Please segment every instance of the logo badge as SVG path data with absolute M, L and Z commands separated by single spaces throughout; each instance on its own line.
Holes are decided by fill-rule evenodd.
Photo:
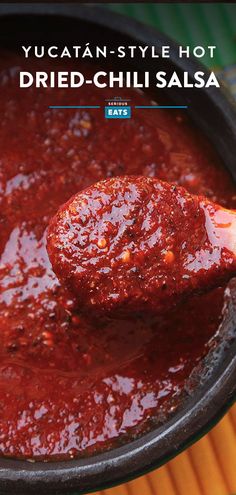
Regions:
M 108 119 L 127 119 L 131 118 L 131 107 L 128 102 L 131 100 L 127 99 L 123 99 L 120 97 L 115 97 L 112 99 L 106 100 L 105 113 L 105 118 Z

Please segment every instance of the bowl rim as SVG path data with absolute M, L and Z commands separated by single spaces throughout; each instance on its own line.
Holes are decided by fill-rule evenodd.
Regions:
M 38 493 L 49 493 L 48 489 L 60 493 L 66 490 L 73 490 L 77 489 L 78 493 L 85 493 L 113 486 L 141 475 L 161 465 L 179 453 L 203 435 L 217 422 L 236 399 L 236 345 L 228 349 L 226 361 L 222 370 L 217 373 L 202 387 L 196 391 L 193 405 L 189 404 L 178 412 L 163 425 L 123 445 L 90 457 L 63 461 L 55 461 L 30 463 L 24 460 L 0 458 L 0 487 L 14 494 L 15 484 L 26 493 L 34 492 L 36 486 Z M 172 55 L 169 59 L 174 65 L 182 70 L 187 70 L 191 73 L 202 68 L 199 63 L 191 59 L 186 60 L 177 58 L 177 44 L 155 29 L 132 19 L 94 5 L 72 4 L 32 4 L 0 4 L 0 19 L 6 16 L 49 16 L 75 19 L 79 22 L 95 23 L 102 27 L 127 36 L 135 41 L 151 45 L 156 43 L 157 38 L 162 43 L 168 43 L 171 47 Z M 236 146 L 236 105 L 232 98 L 225 91 L 212 88 L 205 92 L 226 122 Z

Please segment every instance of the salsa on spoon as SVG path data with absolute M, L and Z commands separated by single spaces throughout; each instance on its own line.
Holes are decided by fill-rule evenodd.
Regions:
M 59 279 L 69 287 L 77 296 L 81 308 L 91 312 L 106 314 L 113 313 L 126 315 L 141 311 L 164 312 L 191 294 L 208 290 L 226 281 L 236 274 L 236 212 L 227 210 L 203 197 L 191 195 L 185 189 L 156 179 L 139 176 L 125 176 L 101 181 L 76 194 L 65 204 L 51 220 L 48 230 L 47 248 L 53 268 Z

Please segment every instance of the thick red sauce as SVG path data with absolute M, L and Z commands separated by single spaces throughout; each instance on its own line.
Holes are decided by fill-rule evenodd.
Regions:
M 206 291 L 233 277 L 236 272 L 236 213 L 221 207 L 204 197 L 190 194 L 185 188 L 149 177 L 127 175 L 100 181 L 79 192 L 61 207 L 49 223 L 47 234 L 47 248 L 52 267 L 60 282 L 68 287 L 78 299 L 79 308 L 97 315 L 101 314 L 116 317 L 121 314 L 125 317 L 143 312 L 147 312 L 160 315 L 171 309 L 192 294 Z
M 99 104 L 113 93 L 84 87 L 80 90 L 18 89 L 19 60 L 12 55 L 7 58 L 1 57 L 0 92 L 1 119 L 0 124 L 0 202 L 0 254 L 0 451 L 4 456 L 39 457 L 87 455 L 112 446 L 145 430 L 175 408 L 188 376 L 208 349 L 208 342 L 220 324 L 223 296 L 222 290 L 194 299 L 164 320 L 139 319 L 135 321 L 105 320 L 89 320 L 74 311 L 74 302 L 71 296 L 59 283 L 51 268 L 45 245 L 47 224 L 59 206 L 79 190 L 103 178 L 126 174 L 141 174 L 158 177 L 184 186 L 191 192 L 198 192 L 228 207 L 235 207 L 235 190 L 228 175 L 221 165 L 210 145 L 189 122 L 184 112 L 134 110 L 131 120 L 105 121 L 102 110 L 49 110 L 48 105 L 56 104 Z M 129 90 L 122 93 L 132 98 L 132 104 L 149 104 L 148 97 Z M 45 60 L 41 65 L 41 70 L 45 70 Z

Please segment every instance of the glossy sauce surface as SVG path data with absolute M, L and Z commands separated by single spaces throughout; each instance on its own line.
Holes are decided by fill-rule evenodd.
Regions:
M 164 320 L 141 319 L 130 321 L 88 319 L 74 311 L 75 301 L 60 284 L 52 269 L 46 250 L 46 227 L 60 205 L 81 189 L 103 178 L 126 174 L 141 174 L 166 180 L 185 186 L 189 191 L 203 194 L 227 207 L 235 207 L 235 188 L 209 144 L 189 122 L 184 112 L 170 111 L 133 111 L 132 119 L 112 121 L 104 119 L 103 110 L 49 110 L 48 106 L 54 104 L 70 104 L 80 100 L 80 104 L 101 104 L 101 100 L 111 97 L 113 92 L 84 88 L 80 90 L 31 89 L 23 90 L 18 88 L 18 72 L 21 61 L 12 55 L 1 58 L 0 91 L 1 118 L 0 123 L 0 225 L 0 453 L 10 456 L 53 458 L 92 454 L 100 449 L 109 448 L 145 430 L 178 404 L 178 397 L 191 371 L 208 349 L 208 342 L 220 324 L 223 292 L 220 288 L 208 295 L 194 299 Z M 131 98 L 133 105 L 149 103 L 148 97 L 130 90 L 123 96 Z M 46 70 L 45 60 L 37 69 Z
M 236 274 L 236 212 L 223 208 L 203 197 L 189 194 L 186 189 L 154 178 L 141 176 L 124 176 L 100 181 L 73 196 L 70 200 L 60 207 L 57 213 L 50 221 L 47 234 L 47 250 L 54 271 L 63 285 L 67 286 L 77 299 L 80 310 L 97 315 L 115 316 L 122 315 L 128 317 L 141 312 L 163 315 L 191 295 L 207 291 L 227 281 Z

